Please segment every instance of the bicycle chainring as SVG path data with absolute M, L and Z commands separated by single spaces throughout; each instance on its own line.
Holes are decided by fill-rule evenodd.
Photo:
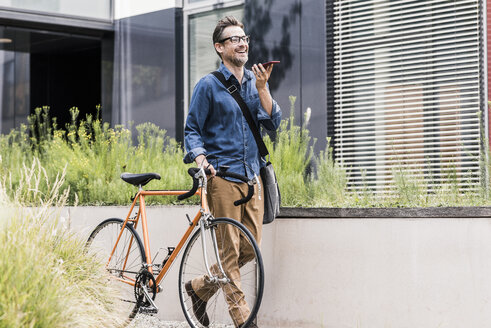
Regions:
M 147 306 L 148 302 L 145 298 L 144 291 L 143 293 L 143 288 L 146 288 L 147 292 L 151 297 L 154 301 L 157 293 L 157 284 L 153 274 L 143 267 L 137 275 L 134 287 L 134 292 L 137 306 Z

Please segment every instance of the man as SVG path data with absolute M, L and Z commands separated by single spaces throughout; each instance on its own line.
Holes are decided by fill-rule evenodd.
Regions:
M 200 167 L 209 168 L 214 176 L 215 168 L 207 160 L 206 156 L 214 155 L 220 159 L 220 164 L 229 166 L 228 171 L 241 174 L 251 179 L 256 175 L 259 176 L 260 167 L 264 165 L 252 133 L 239 106 L 220 81 L 209 73 L 198 82 L 193 92 L 185 129 L 185 148 L 187 153 L 184 159 L 185 164 L 195 162 Z M 245 34 L 243 24 L 233 17 L 228 16 L 219 21 L 213 33 L 213 41 L 215 49 L 222 61 L 219 71 L 236 86 L 247 105 L 257 126 L 261 125 L 270 130 L 277 129 L 281 120 L 281 109 L 272 98 L 267 83 L 274 65 L 270 65 L 266 70 L 261 64 L 252 66 L 252 71 L 244 68 L 248 59 L 249 37 Z M 235 207 L 232 201 L 242 198 L 241 190 L 247 191 L 247 184 L 227 180 L 213 176 L 208 182 L 208 194 L 210 209 L 215 217 L 230 217 L 243 223 L 253 235 L 259 244 L 261 239 L 264 204 L 263 198 L 256 194 L 248 203 Z M 213 295 L 207 295 L 207 279 L 196 279 L 185 284 L 186 291 L 193 301 L 193 311 L 201 324 L 208 327 L 209 319 L 206 313 L 206 303 Z M 241 327 L 250 314 L 249 306 L 243 301 L 235 303 L 229 302 L 229 312 L 237 327 Z M 240 249 L 240 240 L 226 240 L 237 247 L 230 247 L 239 252 L 234 255 L 236 260 L 245 251 Z M 226 271 L 240 272 L 236 261 L 227 265 Z M 240 285 L 235 287 L 241 293 Z

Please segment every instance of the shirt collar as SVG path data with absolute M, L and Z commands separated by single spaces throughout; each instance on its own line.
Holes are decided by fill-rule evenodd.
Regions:
M 228 69 L 222 62 L 218 70 L 220 72 L 223 74 L 226 80 L 229 80 L 232 75 L 232 74 Z M 244 78 L 242 79 L 251 80 L 253 75 L 252 71 L 249 70 L 244 67 Z

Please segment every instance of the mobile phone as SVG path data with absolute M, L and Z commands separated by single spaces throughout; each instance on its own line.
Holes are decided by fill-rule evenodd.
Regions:
M 266 68 L 270 65 L 273 64 L 277 64 L 281 62 L 279 61 L 271 61 L 264 63 L 261 65 L 265 68 Z

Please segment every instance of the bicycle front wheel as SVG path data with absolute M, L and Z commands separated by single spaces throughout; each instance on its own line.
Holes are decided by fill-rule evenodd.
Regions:
M 88 239 L 86 246 L 89 253 L 95 255 L 100 262 L 104 265 L 113 279 L 121 300 L 121 305 L 124 312 L 129 314 L 130 319 L 134 317 L 138 311 L 134 288 L 136 278 L 144 262 L 145 256 L 144 248 L 142 242 L 137 233 L 131 224 L 127 224 L 122 231 L 124 220 L 117 218 L 112 218 L 104 221 L 95 228 Z M 118 237 L 121 232 L 121 236 L 118 242 Z
M 247 327 L 254 321 L 262 299 L 264 284 L 264 271 L 262 259 L 257 243 L 252 235 L 245 226 L 235 220 L 227 218 L 219 218 L 209 221 L 202 235 L 201 230 L 197 230 L 191 238 L 184 252 L 179 273 L 179 294 L 182 308 L 186 318 L 191 327 Z M 205 254 L 209 266 L 208 270 L 204 257 L 203 245 L 205 245 Z M 206 315 L 195 307 L 205 307 Z M 212 278 L 208 275 L 209 270 L 212 274 Z

